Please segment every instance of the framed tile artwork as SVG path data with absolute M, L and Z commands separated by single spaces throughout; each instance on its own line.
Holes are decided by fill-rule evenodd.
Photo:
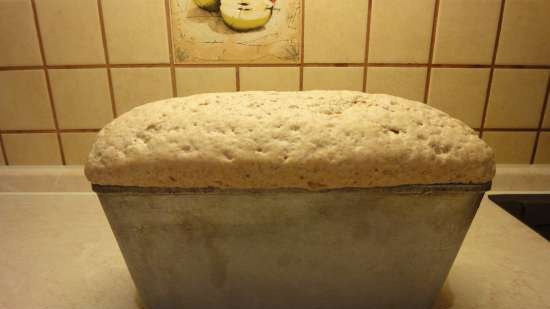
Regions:
M 263 63 L 267 64 L 274 63 L 300 63 L 301 0 L 171 0 L 172 40 L 175 64 Z

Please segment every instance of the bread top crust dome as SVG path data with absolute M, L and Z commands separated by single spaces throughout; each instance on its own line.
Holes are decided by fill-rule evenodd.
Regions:
M 347 91 L 255 92 L 246 92 L 202 94 L 154 102 L 137 107 L 109 123 L 100 131 L 89 155 L 85 170 L 86 175 L 93 184 L 146 187 L 271 189 L 276 188 L 299 188 L 313 190 L 341 188 L 366 188 L 418 184 L 473 184 L 490 182 L 495 172 L 494 154 L 490 147 L 467 125 L 443 112 L 422 103 L 388 95 Z

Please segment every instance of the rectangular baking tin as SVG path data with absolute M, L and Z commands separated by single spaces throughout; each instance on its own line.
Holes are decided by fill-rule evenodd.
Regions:
M 430 308 L 449 270 L 485 192 L 490 189 L 490 183 L 475 185 L 416 185 L 368 189 L 343 189 L 320 191 L 289 189 L 265 190 L 233 190 L 123 187 L 92 185 L 97 193 L 142 300 L 149 309 L 174 308 L 286 308 L 378 308 Z

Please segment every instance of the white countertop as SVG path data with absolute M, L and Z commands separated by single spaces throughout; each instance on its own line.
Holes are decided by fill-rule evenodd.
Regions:
M 140 308 L 137 294 L 104 214 L 95 195 L 89 192 L 0 192 L 0 309 L 51 308 L 61 309 L 70 308 Z M 550 295 L 548 281 L 550 277 L 550 243 L 490 201 L 485 197 L 482 203 L 434 307 L 439 309 L 448 308 L 550 308 Z M 29 170 L 15 173 L 19 176 L 18 180 L 5 176 L 15 170 L 8 171 L 0 169 L 0 191 L 22 191 L 22 187 L 47 191 L 64 188 L 62 184 L 69 181 L 69 188 L 87 190 L 79 168 L 71 169 L 61 168 L 73 175 L 64 178 L 46 168 L 39 172 Z M 511 185 L 510 178 L 517 177 L 522 183 L 516 187 L 526 190 L 528 181 L 535 190 L 546 184 L 518 171 L 520 167 L 512 167 L 513 172 L 503 170 L 506 180 L 500 180 L 503 187 Z M 529 174 L 540 174 L 541 168 L 525 167 Z M 52 177 L 62 177 L 54 181 L 46 176 L 36 176 L 45 171 Z M 25 173 L 34 177 L 23 179 Z M 40 184 L 28 184 L 36 179 Z

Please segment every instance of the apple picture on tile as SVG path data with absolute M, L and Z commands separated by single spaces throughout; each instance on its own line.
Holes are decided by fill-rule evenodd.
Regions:
M 223 0 L 220 8 L 223 20 L 229 27 L 237 31 L 247 31 L 257 29 L 263 27 L 270 19 L 274 7 L 272 2 L 268 0 Z
M 202 9 L 204 9 L 211 12 L 218 11 L 220 6 L 220 0 L 193 0 L 198 7 Z
M 172 28 L 173 54 L 175 63 L 203 64 L 208 63 L 299 63 L 300 59 L 301 21 L 301 0 L 170 0 L 170 9 Z
M 275 0 L 193 0 L 197 6 L 210 12 L 220 11 L 224 23 L 230 28 L 236 31 L 248 31 L 258 29 L 262 27 L 270 20 L 274 7 Z

